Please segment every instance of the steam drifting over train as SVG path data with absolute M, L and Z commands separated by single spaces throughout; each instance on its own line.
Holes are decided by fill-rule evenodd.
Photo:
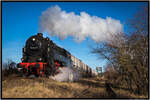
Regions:
M 57 74 L 60 70 L 59 69 L 63 67 L 71 67 L 71 68 L 80 70 L 84 76 L 96 76 L 97 74 L 98 73 L 87 65 L 83 63 L 83 62 L 72 55 L 71 54 L 71 53 L 65 50 L 65 49 L 58 46 L 51 40 L 48 37 L 44 38 L 42 33 L 38 33 L 37 35 L 32 36 L 28 39 L 27 40 L 24 48 L 23 49 L 23 56 L 21 59 L 22 62 L 18 64 L 17 63 L 18 70 L 19 68 L 22 73 L 22 74 L 28 76 L 32 74 L 33 74 L 36 76 L 46 76 L 46 77 Z

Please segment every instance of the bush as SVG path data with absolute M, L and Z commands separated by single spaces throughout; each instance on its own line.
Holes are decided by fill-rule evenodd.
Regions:
M 16 63 L 11 60 L 6 61 L 8 62 L 3 63 L 2 68 L 2 78 L 5 79 L 5 78 L 14 74 L 17 74 L 18 72 L 17 68 L 16 67 Z

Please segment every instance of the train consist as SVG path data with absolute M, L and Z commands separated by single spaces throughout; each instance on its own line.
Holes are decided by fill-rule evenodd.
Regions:
M 72 67 L 78 69 L 82 72 L 83 76 L 89 77 L 98 75 L 98 73 L 87 65 L 85 64 L 79 59 L 72 55 L 71 54 Z
M 51 40 L 48 37 L 44 38 L 42 33 L 38 33 L 37 35 L 32 36 L 28 39 L 27 40 L 25 46 L 22 51 L 23 51 L 23 56 L 21 59 L 22 62 L 18 64 L 17 63 L 17 68 L 21 71 L 23 75 L 29 76 L 29 75 L 33 74 L 36 76 L 45 76 L 47 77 L 51 75 L 55 75 L 55 74 L 59 73 L 61 67 L 72 67 L 72 68 L 80 70 L 82 72 L 83 76 L 96 76 L 97 74 L 98 73 L 87 65 L 83 63 L 80 59 L 78 59 L 72 55 L 71 54 L 71 53 L 66 50 L 65 49 L 58 46 Z

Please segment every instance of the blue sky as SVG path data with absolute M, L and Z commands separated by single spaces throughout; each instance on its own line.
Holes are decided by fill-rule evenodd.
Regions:
M 48 8 L 52 6 L 58 5 L 61 9 L 66 11 L 67 12 L 74 12 L 75 14 L 79 14 L 83 11 L 87 13 L 92 16 L 97 16 L 102 18 L 106 18 L 107 16 L 118 20 L 124 25 L 124 32 L 127 32 L 128 28 L 127 29 L 126 21 L 133 16 L 134 12 L 135 14 L 141 6 L 147 6 L 148 2 L 2 2 L 2 62 L 4 62 L 8 60 L 6 59 L 11 59 L 16 62 L 19 63 L 22 56 L 22 48 L 25 44 L 25 42 L 30 36 L 34 35 L 38 32 L 38 28 L 39 18 L 40 17 L 42 12 L 46 10 Z M 106 62 L 97 58 L 97 55 L 93 54 L 90 53 L 90 46 L 95 46 L 96 44 L 94 41 L 89 38 L 87 38 L 83 41 L 79 43 L 75 42 L 73 38 L 72 37 L 68 37 L 64 40 L 59 40 L 59 38 L 55 36 L 56 37 L 53 37 L 49 36 L 45 31 L 44 34 L 45 38 L 47 36 L 52 40 L 58 45 L 65 48 L 66 49 L 73 55 L 80 59 L 85 63 L 92 67 L 94 69 L 98 66 L 104 67 L 102 66 L 104 66 Z

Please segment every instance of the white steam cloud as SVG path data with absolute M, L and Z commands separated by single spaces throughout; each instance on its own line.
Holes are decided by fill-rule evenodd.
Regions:
M 80 71 L 78 70 L 72 69 L 74 68 L 66 67 L 62 67 L 64 68 L 60 68 L 60 73 L 54 76 L 51 76 L 49 77 L 57 81 L 62 82 L 67 81 L 71 81 L 71 82 L 79 80 L 81 77 Z
M 88 13 L 84 12 L 80 12 L 80 15 L 77 15 L 73 12 L 67 13 L 66 11 L 62 11 L 60 7 L 57 5 L 47 9 L 46 11 L 42 12 L 42 15 L 40 16 L 39 27 L 39 31 L 42 32 L 47 32 L 52 36 L 59 36 L 60 39 L 64 39 L 68 36 L 71 36 L 75 38 L 75 40 L 79 42 L 84 40 L 86 37 L 90 37 L 91 38 L 95 41 L 97 42 L 106 41 L 106 40 L 111 38 L 111 34 L 117 34 L 121 32 L 123 32 L 123 26 L 120 22 L 119 20 L 114 19 L 110 17 L 106 17 L 106 19 L 101 18 L 96 16 L 90 16 Z M 100 13 L 102 13 L 101 11 Z

